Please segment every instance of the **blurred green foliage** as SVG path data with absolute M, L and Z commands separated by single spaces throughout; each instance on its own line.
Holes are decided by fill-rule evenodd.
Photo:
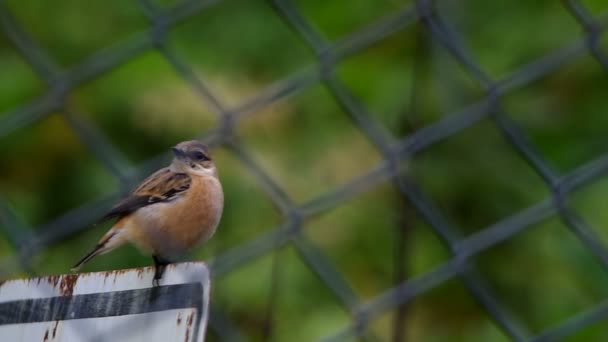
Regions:
M 252 157 L 298 203 L 305 203 L 373 169 L 383 157 L 350 120 L 325 86 L 317 85 L 242 118 L 235 133 Z M 70 92 L 69 105 L 80 119 L 98 130 L 124 155 L 125 171 L 164 152 L 178 141 L 207 134 L 218 122 L 216 116 L 158 52 L 150 49 Z M 301 38 L 291 30 L 266 1 L 230 0 L 221 2 L 175 26 L 168 34 L 169 46 L 194 69 L 222 102 L 234 107 L 272 83 L 316 62 L 314 55 Z M 421 25 L 413 25 L 340 62 L 334 72 L 387 130 L 398 139 L 482 98 L 482 86 L 442 47 L 433 43 Z M 413 156 L 408 171 L 463 236 L 470 235 L 549 196 L 550 189 L 489 120 L 484 120 Z M 316 244 L 364 301 L 395 285 L 396 257 L 403 258 L 405 278 L 419 275 L 450 258 L 449 250 L 390 183 L 385 183 L 305 222 L 303 233 Z M 476 257 L 474 262 L 501 303 L 532 333 L 538 333 L 608 297 L 608 277 L 598 262 L 557 218 L 542 222 Z M 0 193 L 20 223 L 35 228 L 93 199 L 121 192 L 121 184 L 85 146 L 61 113 L 54 113 L 0 139 Z M 563 65 L 550 75 L 510 92 L 501 100 L 505 112 L 517 123 L 551 165 L 564 174 L 606 152 L 608 73 L 589 55 Z M 214 280 L 213 300 L 248 338 L 261 341 L 268 302 L 273 296 L 277 302 L 273 325 L 273 341 L 311 341 L 351 323 L 351 315 L 289 246 Z M 558 1 L 464 0 L 438 3 L 440 13 L 458 32 L 483 70 L 495 81 L 581 36 L 581 27 Z M 27 33 L 63 68 L 68 68 L 150 26 L 136 2 L 59 0 L 54 2 L 6 0 L 7 6 Z M 402 332 L 409 341 L 504 341 L 509 340 L 457 278 L 418 297 L 405 307 Z M 215 237 L 191 257 L 206 261 L 267 231 L 284 221 L 257 181 L 227 149 L 214 150 L 227 196 L 225 214 Z M 412 4 L 406 0 L 348 1 L 296 0 L 297 7 L 326 38 L 333 41 Z M 47 87 L 4 35 L 0 33 L 0 118 L 46 92 Z M 93 226 L 43 251 L 34 261 L 31 272 L 38 274 L 64 273 L 107 230 L 107 225 Z M 573 206 L 608 244 L 608 211 L 604 211 L 607 182 L 601 179 L 571 196 Z M 149 265 L 151 261 L 130 246 L 94 260 L 86 269 L 90 271 Z M 608 337 L 607 320 L 573 334 L 569 341 L 605 341 Z M 394 311 L 371 322 L 369 332 L 384 341 L 393 336 Z M 595 16 L 608 10 L 605 0 L 582 1 Z M 0 256 L 11 256 L 16 248 L 8 237 L 0 235 Z M 279 259 L 279 288 L 270 293 L 274 258 Z M 404 255 L 396 254 L 402 234 L 406 235 Z M 156 1 L 164 9 L 177 1 Z M 607 37 L 600 46 L 607 53 Z M 23 269 L 10 276 L 29 274 Z

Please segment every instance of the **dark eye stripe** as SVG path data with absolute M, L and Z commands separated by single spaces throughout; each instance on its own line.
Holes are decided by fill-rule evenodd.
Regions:
M 194 151 L 196 152 L 191 153 L 191 157 L 196 160 L 209 160 L 209 158 L 205 156 L 205 154 L 199 151 Z

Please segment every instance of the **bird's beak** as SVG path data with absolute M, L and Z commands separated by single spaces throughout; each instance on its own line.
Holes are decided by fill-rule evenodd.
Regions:
M 185 152 L 178 148 L 174 147 L 171 149 L 174 155 L 178 158 L 184 158 L 188 155 Z

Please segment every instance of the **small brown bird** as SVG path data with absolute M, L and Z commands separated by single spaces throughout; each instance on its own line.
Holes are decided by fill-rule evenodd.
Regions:
M 222 215 L 224 200 L 222 188 L 215 165 L 206 146 L 200 142 L 195 140 L 178 143 L 172 150 L 175 156 L 170 166 L 159 170 L 147 178 L 127 196 L 116 204 L 101 220 L 117 219 L 111 228 L 101 239 L 94 249 L 80 260 L 71 271 L 78 271 L 81 266 L 97 255 L 104 254 L 128 242 L 132 243 L 145 253 L 153 255 L 155 267 L 153 285 L 157 286 L 166 266 L 173 260 L 195 246 L 209 239 L 214 233 Z

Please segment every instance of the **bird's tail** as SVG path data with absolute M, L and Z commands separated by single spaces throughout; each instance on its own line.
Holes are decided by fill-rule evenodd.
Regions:
M 87 254 L 71 268 L 71 272 L 77 272 L 83 265 L 89 261 L 94 257 L 98 255 L 106 253 L 124 244 L 126 240 L 124 236 L 124 232 L 117 230 L 119 229 L 112 228 L 100 241 L 95 247 L 94 249 Z
M 90 260 L 97 255 L 102 253 L 103 247 L 103 245 L 99 244 L 93 249 L 93 250 L 86 255 L 75 265 L 71 268 L 72 273 L 73 272 L 78 272 L 81 267 Z

